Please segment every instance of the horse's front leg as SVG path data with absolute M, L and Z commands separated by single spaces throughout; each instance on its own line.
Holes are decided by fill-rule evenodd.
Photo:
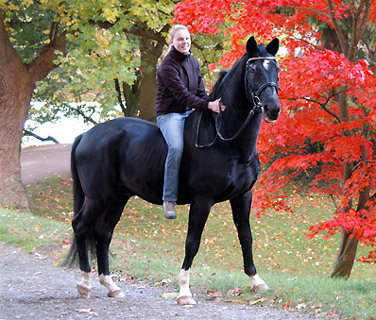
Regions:
M 252 244 L 252 235 L 249 221 L 252 198 L 252 193 L 253 192 L 249 191 L 242 197 L 230 200 L 231 205 L 233 213 L 233 218 L 238 232 L 238 236 L 242 249 L 243 256 L 244 262 L 244 269 L 245 273 L 249 276 L 252 282 L 252 288 L 257 291 L 264 291 L 269 289 L 266 283 L 257 275 L 257 271 L 253 261 Z
M 190 270 L 193 260 L 197 253 L 199 249 L 201 238 L 202 233 L 210 211 L 210 209 L 213 203 L 206 201 L 193 201 L 190 207 L 188 230 L 185 246 L 185 258 L 180 272 L 178 278 L 180 289 L 179 294 L 177 300 L 178 304 L 183 305 L 189 305 L 196 304 L 189 287 Z

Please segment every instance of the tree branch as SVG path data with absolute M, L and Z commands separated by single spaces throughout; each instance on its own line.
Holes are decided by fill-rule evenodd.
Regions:
M 328 108 L 327 109 L 327 105 L 333 97 L 334 97 L 345 91 L 340 91 L 342 92 L 336 92 L 327 97 L 325 102 L 323 103 L 315 99 L 314 99 L 307 97 L 288 98 L 287 99 L 285 98 L 284 100 L 297 100 L 301 99 L 318 104 L 321 108 L 333 117 L 339 122 L 341 122 L 340 120 L 340 116 L 335 113 Z
M 117 78 L 114 79 L 115 85 L 115 89 L 117 93 L 118 102 L 121 108 L 124 115 L 126 114 L 126 108 L 122 100 L 122 96 L 120 86 L 119 79 Z
M 53 62 L 57 57 L 55 50 L 61 51 L 65 56 L 66 52 L 66 36 L 67 32 L 65 30 L 63 33 L 56 37 L 56 27 L 53 23 L 51 27 L 52 30 L 51 35 L 53 38 L 51 42 L 43 48 L 37 58 L 34 59 L 28 66 L 29 71 L 32 75 L 34 81 L 38 81 L 44 78 L 53 70 L 58 66 Z
M 369 200 L 375 200 L 376 198 L 376 193 L 373 194 L 373 195 L 369 197 Z
M 16 65 L 25 67 L 21 60 L 17 52 L 12 45 L 9 38 L 4 21 L 3 16 L 3 12 L 0 8 L 0 60 L 5 67 L 15 70 L 12 68 Z
M 39 140 L 44 142 L 45 141 L 51 141 L 57 144 L 60 144 L 56 139 L 50 136 L 46 137 L 48 138 L 43 138 L 40 136 L 34 133 L 33 132 L 26 129 L 24 129 L 23 132 L 24 132 L 24 136 L 30 136 L 35 138 Z
M 303 11 L 310 11 L 316 13 L 320 15 L 322 15 L 330 19 L 331 19 L 331 16 L 327 14 L 322 11 L 317 10 L 312 8 L 306 7 L 290 6 L 285 7 L 288 9 L 293 9 L 298 10 L 296 9 Z
M 334 26 L 339 42 L 341 47 L 342 53 L 346 54 L 347 52 L 347 41 L 337 20 L 337 18 L 335 18 L 334 11 L 333 3 L 332 0 L 327 0 L 327 2 L 330 12 L 330 16 Z
M 373 1 L 362 0 L 359 6 L 356 16 L 356 18 L 354 18 L 353 30 L 353 34 L 349 55 L 348 59 L 352 62 L 355 58 L 355 54 L 358 46 L 359 41 L 363 38 L 367 25 L 368 19 L 370 14 L 371 4 Z M 359 20 L 360 16 L 363 11 L 364 11 L 363 17 L 359 23 Z
M 98 123 L 89 116 L 85 116 L 87 115 L 82 111 L 80 106 L 78 106 L 76 110 L 75 108 L 75 112 L 79 115 L 81 115 L 84 119 L 85 122 L 89 122 L 95 125 L 99 124 Z M 94 113 L 93 111 L 92 115 Z
M 337 209 L 335 210 L 339 210 L 339 207 L 337 205 L 336 200 L 333 195 L 334 194 L 329 194 L 330 198 L 331 198 L 335 208 Z

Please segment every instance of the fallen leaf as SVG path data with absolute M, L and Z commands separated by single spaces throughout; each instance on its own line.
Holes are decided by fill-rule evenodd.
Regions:
M 63 243 L 66 244 L 71 244 L 72 243 L 72 239 L 68 238 L 67 238 L 63 240 Z
M 287 308 L 290 304 L 290 300 L 289 300 L 284 304 L 281 306 Z
M 207 301 L 211 301 L 221 296 L 222 294 L 223 293 L 219 290 L 217 291 L 212 291 L 208 290 L 207 293 L 208 293 L 208 297 L 206 299 Z
M 308 306 L 304 303 L 301 303 L 297 305 L 296 308 L 296 309 L 300 310 L 305 308 Z
M 252 301 L 249 302 L 249 305 L 255 305 L 259 303 L 263 302 L 267 300 L 267 298 L 262 298 Z
M 178 293 L 174 292 L 165 292 L 167 293 L 163 293 L 159 296 L 161 297 L 166 298 L 176 298 L 178 295 Z
M 94 309 L 77 309 L 74 311 L 77 311 L 79 313 L 89 313 Z
M 230 289 L 227 293 L 228 295 L 235 296 L 241 296 L 239 295 L 243 294 L 243 292 L 241 288 L 233 288 L 235 289 Z
M 226 299 L 228 300 L 224 300 L 224 302 L 229 303 L 245 303 L 248 301 L 244 299 Z

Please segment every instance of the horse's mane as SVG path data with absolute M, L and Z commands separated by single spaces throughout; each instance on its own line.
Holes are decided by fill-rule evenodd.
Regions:
M 246 52 L 239 60 L 237 60 L 233 66 L 227 70 L 220 71 L 218 78 L 214 86 L 212 91 L 209 96 L 210 100 L 213 100 L 221 96 L 220 91 L 223 86 L 221 84 L 226 81 L 230 81 L 232 83 L 239 83 L 244 77 L 245 65 L 248 57 Z M 267 51 L 264 44 L 258 45 L 258 49 L 260 56 L 267 56 Z
M 242 79 L 243 77 L 244 66 L 246 61 L 246 55 L 244 55 L 241 59 L 237 60 L 234 65 L 230 68 L 229 69 L 220 71 L 218 78 L 214 86 L 212 91 L 209 96 L 210 100 L 214 100 L 215 98 L 219 96 L 220 85 L 225 81 L 228 79 L 232 81 L 232 82 L 237 80 L 237 78 Z M 239 69 L 243 71 L 239 72 Z

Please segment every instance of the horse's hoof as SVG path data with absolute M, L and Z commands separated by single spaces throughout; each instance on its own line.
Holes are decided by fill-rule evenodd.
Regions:
M 264 284 L 254 285 L 252 288 L 253 290 L 257 292 L 261 292 L 268 291 L 269 289 L 268 285 L 266 283 L 262 283 Z
M 89 288 L 85 286 L 83 286 L 79 284 L 77 284 L 77 289 L 79 293 L 82 297 L 87 299 L 90 298 L 91 292 L 92 290 Z
M 181 296 L 183 297 L 178 297 L 177 299 L 177 303 L 180 305 L 195 305 L 196 303 L 196 302 L 193 298 L 192 296 Z
M 115 298 L 124 298 L 125 296 L 125 294 L 120 290 L 115 290 L 117 291 L 112 291 L 108 293 L 108 297 Z

